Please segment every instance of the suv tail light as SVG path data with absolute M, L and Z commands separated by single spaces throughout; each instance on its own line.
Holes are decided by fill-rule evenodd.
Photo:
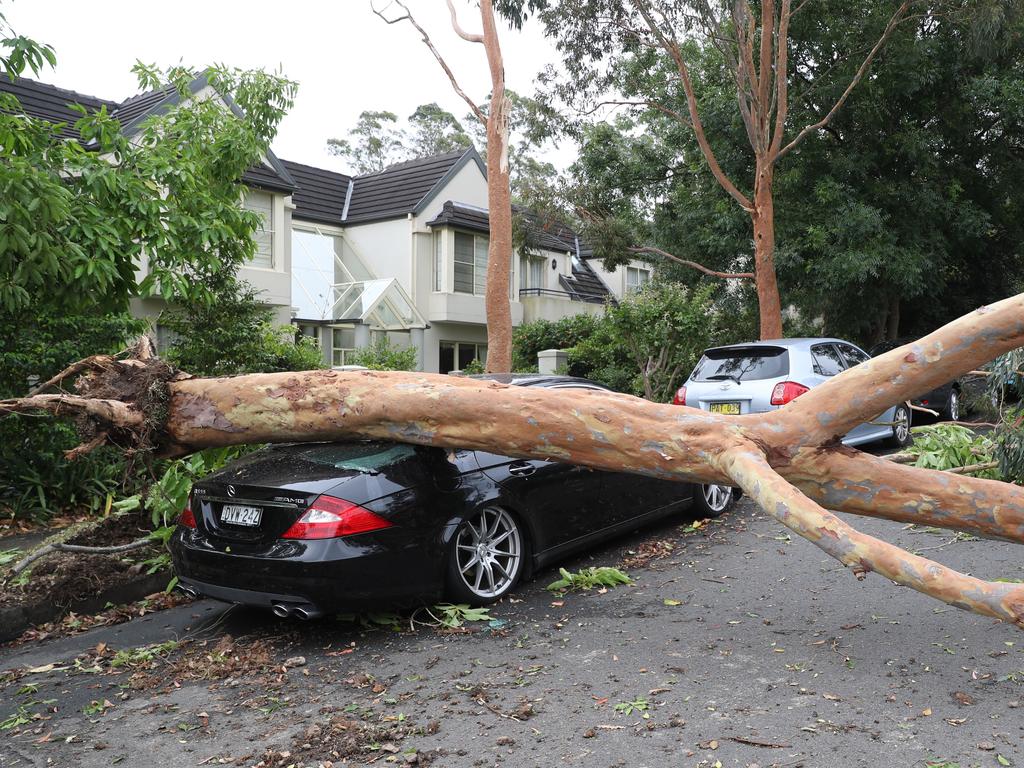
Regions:
M 675 405 L 686 405 L 686 387 L 684 386 L 679 388 L 676 392 L 672 402 Z
M 391 522 L 354 503 L 324 494 L 318 497 L 300 518 L 283 534 L 282 538 L 304 540 L 334 538 L 384 529 L 393 526 Z
M 787 404 L 799 396 L 809 391 L 809 388 L 798 383 L 787 381 L 776 384 L 772 391 L 771 400 L 771 405 L 779 406 Z

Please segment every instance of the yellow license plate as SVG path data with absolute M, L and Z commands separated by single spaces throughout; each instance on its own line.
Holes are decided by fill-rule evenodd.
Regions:
M 711 403 L 709 410 L 714 413 L 719 413 L 729 415 L 739 415 L 741 411 L 739 402 L 717 402 L 715 403 Z

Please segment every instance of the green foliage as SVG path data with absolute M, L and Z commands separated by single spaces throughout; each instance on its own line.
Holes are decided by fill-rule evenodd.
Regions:
M 397 127 L 398 116 L 394 112 L 366 110 L 360 113 L 357 123 L 349 132 L 349 139 L 328 138 L 328 151 L 332 154 L 344 158 L 351 166 L 352 171 L 357 174 L 366 174 L 378 172 L 395 163 L 406 159 L 407 150 L 404 144 L 404 134 Z
M 795 305 L 807 319 L 822 318 L 825 333 L 873 343 L 886 332 L 887 321 L 898 311 L 901 336 L 927 330 L 1019 288 L 1024 270 L 1018 245 L 1024 237 L 1024 198 L 1018 181 L 1024 169 L 1024 79 L 1019 75 L 1024 36 L 1020 2 L 950 4 L 940 24 L 901 24 L 828 129 L 816 132 L 779 162 L 774 171 L 776 265 L 784 305 Z M 685 100 L 671 57 L 638 41 L 632 30 L 646 27 L 634 4 L 618 0 L 590 0 L 586 3 L 543 3 L 534 9 L 562 54 L 562 63 L 545 76 L 545 90 L 553 103 L 589 104 L 613 96 L 637 104 L 579 120 L 566 131 L 580 142 L 581 156 L 572 169 L 571 202 L 584 213 L 584 231 L 598 255 L 622 262 L 633 245 L 656 245 L 675 255 L 725 272 L 752 266 L 751 221 L 714 179 L 689 127 L 660 107 L 678 111 Z M 787 139 L 818 119 L 840 95 L 894 10 L 891 3 L 874 0 L 859 5 L 854 19 L 840 0 L 821 0 L 811 14 L 794 14 L 789 41 L 790 73 Z M 754 175 L 750 139 L 738 114 L 736 84 L 721 51 L 733 36 L 708 41 L 696 19 L 717 4 L 665 3 L 663 20 L 675 26 L 691 74 L 706 133 L 723 171 L 749 196 Z M 707 280 L 694 271 L 658 263 L 664 274 L 689 284 Z M 511 3 L 510 19 L 522 12 L 523 3 Z
M 392 345 L 388 338 L 385 337 L 368 347 L 357 349 L 352 356 L 352 363 L 372 370 L 391 371 L 413 371 L 416 366 L 416 350 L 412 347 L 400 347 Z
M 995 439 L 997 447 L 996 455 L 1000 463 L 999 468 L 999 473 L 1002 479 L 1009 482 L 1024 483 L 1024 424 L 1024 405 L 1019 404 L 1003 413 L 1000 422 L 995 431 Z
M 549 349 L 568 349 L 576 346 L 593 334 L 601 322 L 600 318 L 587 314 L 578 314 L 553 321 L 539 320 L 516 327 L 513 331 L 513 370 L 520 372 L 536 371 L 539 351 Z M 571 367 L 566 373 L 579 376 L 585 375 L 580 369 Z
M 994 461 L 996 444 L 989 436 L 976 434 L 968 428 L 956 424 L 940 423 L 941 424 L 913 427 L 914 442 L 906 451 L 917 457 L 914 466 L 932 469 L 943 470 Z M 998 479 L 998 470 L 992 469 L 977 474 L 978 477 Z
M 616 712 L 629 716 L 633 711 L 644 713 L 642 717 L 646 718 L 650 716 L 646 712 L 651 708 L 648 700 L 642 697 L 638 697 L 631 701 L 617 703 L 614 708 Z
M 129 296 L 157 295 L 167 300 L 210 301 L 206 287 L 211 277 L 233 269 L 253 254 L 258 215 L 242 208 L 239 179 L 265 153 L 279 121 L 292 102 L 296 84 L 276 75 L 216 67 L 205 70 L 203 81 L 179 66 L 164 71 L 138 64 L 136 71 L 143 88 L 174 87 L 184 98 L 160 114 L 146 118 L 129 138 L 105 107 L 92 114 L 81 107 L 73 129 L 81 138 L 64 136 L 62 128 L 27 115 L 9 94 L 0 107 L 0 308 L 10 313 L 48 306 L 52 312 L 74 312 L 86 308 L 126 309 Z M 230 95 L 241 110 L 234 111 L 217 99 L 191 99 L 192 82 L 208 82 L 220 93 Z M 140 271 L 143 254 L 147 257 L 147 271 Z
M 145 665 L 154 660 L 165 658 L 180 646 L 180 641 L 169 640 L 162 643 L 127 649 L 122 649 L 116 652 L 110 663 L 111 668 L 130 667 L 142 664 Z
M 324 367 L 320 350 L 308 337 L 296 336 L 291 326 L 276 327 L 273 323 L 273 310 L 259 303 L 257 291 L 243 281 L 218 279 L 211 287 L 212 304 L 196 303 L 165 311 L 158 321 L 178 336 L 165 356 L 175 365 L 196 376 L 222 376 L 246 373 L 311 370 Z
M 439 626 L 447 628 L 457 628 L 468 622 L 488 622 L 492 620 L 487 607 L 471 607 L 467 604 L 459 604 L 441 603 L 425 609 Z
M 462 372 L 466 375 L 475 375 L 485 373 L 485 365 L 475 358 L 466 365 Z
M 548 585 L 547 589 L 553 591 L 582 591 L 601 587 L 608 588 L 632 584 L 633 580 L 619 569 L 611 567 L 588 567 L 573 573 L 563 568 L 558 569 L 562 577 Z
M 677 283 L 656 281 L 628 295 L 617 305 L 608 305 L 603 316 L 577 315 L 554 322 L 536 321 L 516 328 L 513 335 L 513 369 L 518 370 L 536 370 L 537 351 L 553 348 L 568 350 L 567 374 L 593 379 L 616 390 L 642 396 L 656 402 L 666 402 L 690 372 L 704 348 L 748 337 L 751 327 L 747 322 L 736 322 L 743 314 L 733 309 L 735 298 L 711 284 L 691 288 Z
M 128 472 L 122 454 L 106 446 L 74 461 L 64 459 L 64 452 L 76 446 L 79 441 L 73 427 L 47 416 L 0 418 L 0 509 L 10 516 L 41 521 L 64 510 L 97 511 L 103 506 L 105 497 L 123 482 L 131 483 L 138 479 L 137 474 Z M 35 383 L 48 380 L 75 361 L 96 354 L 116 353 L 126 347 L 129 339 L 144 329 L 144 323 L 119 313 L 111 314 L 54 312 L 44 306 L 33 305 L 26 314 L 0 311 L 0 398 L 24 396 Z

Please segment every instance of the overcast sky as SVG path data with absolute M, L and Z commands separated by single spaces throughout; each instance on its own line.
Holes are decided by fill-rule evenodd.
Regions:
M 55 46 L 58 62 L 55 70 L 47 70 L 40 78 L 46 83 L 117 101 L 139 91 L 130 67 L 138 59 L 163 66 L 180 62 L 197 67 L 216 62 L 244 68 L 280 68 L 300 85 L 295 105 L 282 124 L 273 148 L 278 157 L 347 172 L 344 162 L 327 154 L 326 139 L 344 135 L 364 109 L 387 109 L 405 118 L 420 104 L 435 101 L 461 118 L 469 111 L 452 90 L 442 71 L 409 23 L 387 25 L 371 12 L 370 0 L 203 0 L 180 0 L 158 3 L 118 0 L 89 3 L 78 0 L 7 0 L 1 7 L 15 32 Z M 482 102 L 490 91 L 490 81 L 482 46 L 462 41 L 452 32 L 444 0 L 407 0 L 418 21 L 427 29 L 471 98 Z M 537 72 L 557 56 L 537 24 L 529 23 L 521 33 L 502 28 L 502 43 L 508 87 L 530 95 Z M 464 29 L 479 30 L 479 12 L 470 0 L 455 0 Z M 374 0 L 380 9 L 388 0 Z

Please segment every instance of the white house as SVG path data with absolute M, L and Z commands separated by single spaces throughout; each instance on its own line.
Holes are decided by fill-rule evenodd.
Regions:
M 243 175 L 246 206 L 262 215 L 264 224 L 256 234 L 257 253 L 237 271 L 240 278 L 253 285 L 280 324 L 295 323 L 301 332 L 318 340 L 327 365 L 345 365 L 354 350 L 386 334 L 394 344 L 414 346 L 420 370 L 444 373 L 486 359 L 486 320 L 484 303 L 488 233 L 486 168 L 476 150 L 469 148 L 394 165 L 380 172 L 354 177 L 279 159 L 271 152 Z M 533 219 L 532 249 L 515 257 L 509 298 L 514 326 L 537 319 L 556 320 L 576 313 L 602 313 L 607 300 L 618 299 L 650 278 L 651 268 L 641 260 L 610 272 L 603 269 L 572 230 Z M 0 91 L 15 94 L 27 114 L 63 125 L 62 132 L 73 138 L 77 113 L 68 106 L 76 103 L 93 112 L 105 106 L 130 137 L 144 119 L 171 108 L 181 97 L 171 85 L 117 102 L 73 92 L 24 78 L 0 79 Z M 157 319 L 167 304 L 160 298 L 135 298 L 130 305 L 135 315 L 152 319 L 159 348 L 168 341 Z M 190 85 L 191 98 L 222 98 L 228 108 L 238 109 L 199 77 Z
M 319 339 L 328 363 L 344 365 L 353 350 L 386 333 L 395 344 L 415 346 L 421 370 L 444 373 L 486 358 L 485 288 L 488 232 L 486 169 L 473 147 L 449 153 L 398 164 L 377 173 L 354 177 L 283 160 L 283 165 L 298 185 L 292 196 L 292 292 L 296 321 L 303 333 Z M 609 273 L 590 263 L 591 253 L 567 227 L 534 223 L 531 252 L 514 258 L 510 297 L 513 325 L 538 319 L 554 320 L 580 313 L 601 313 L 608 298 L 615 299 L 650 278 L 650 267 L 639 261 Z

